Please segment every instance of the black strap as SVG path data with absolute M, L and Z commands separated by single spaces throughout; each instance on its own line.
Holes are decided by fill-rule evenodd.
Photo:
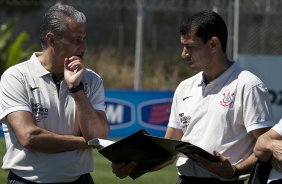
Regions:
M 254 166 L 253 169 L 249 178 L 248 184 L 267 184 L 268 179 L 270 172 L 272 168 L 270 161 L 265 162 L 259 161 L 257 161 Z
M 84 90 L 84 85 L 81 81 L 80 84 L 78 86 L 71 88 L 69 88 L 69 93 L 75 93 L 81 90 Z

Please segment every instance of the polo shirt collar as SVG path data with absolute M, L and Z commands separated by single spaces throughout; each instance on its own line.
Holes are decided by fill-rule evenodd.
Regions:
M 40 77 L 50 74 L 50 72 L 45 69 L 40 62 L 38 58 L 38 56 L 42 54 L 42 52 L 34 52 L 31 57 L 30 60 L 31 60 L 31 64 L 33 68 L 33 72 L 39 77 Z
M 223 85 L 230 79 L 231 75 L 235 72 L 237 67 L 238 67 L 238 64 L 234 62 L 233 63 L 223 74 L 222 74 L 217 78 L 213 81 L 217 84 L 219 84 Z
M 234 73 L 237 67 L 238 69 L 238 64 L 235 62 L 233 62 L 233 63 L 227 70 L 214 80 L 209 83 L 209 84 L 213 84 L 224 85 L 233 73 L 233 71 Z M 201 85 L 205 85 L 204 80 L 203 71 L 201 74 Z

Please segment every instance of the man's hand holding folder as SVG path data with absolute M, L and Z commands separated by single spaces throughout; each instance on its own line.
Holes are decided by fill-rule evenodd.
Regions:
M 151 135 L 147 132 L 142 129 L 118 141 L 102 147 L 97 151 L 113 163 L 112 167 L 114 172 L 118 177 L 123 178 L 129 175 L 133 180 L 144 174 L 148 172 L 158 170 L 172 163 L 176 158 L 179 153 L 182 153 L 189 157 L 190 154 L 197 154 L 202 156 L 213 162 L 220 160 L 217 157 L 201 148 L 186 142 L 157 137 Z M 93 145 L 95 141 L 92 140 L 87 143 Z

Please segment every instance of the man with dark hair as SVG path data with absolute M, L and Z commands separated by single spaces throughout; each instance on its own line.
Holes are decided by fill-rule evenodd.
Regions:
M 181 82 L 177 88 L 174 94 L 170 117 L 165 137 L 171 139 L 180 140 L 191 143 L 202 148 L 207 151 L 212 153 L 221 160 L 215 163 L 195 154 L 188 157 L 180 154 L 176 164 L 178 171 L 177 184 L 197 184 L 244 183 L 244 180 L 238 177 L 250 173 L 253 166 L 256 160 L 252 150 L 258 137 L 274 125 L 272 115 L 271 105 L 268 95 L 267 89 L 261 80 L 256 76 L 248 71 L 244 70 L 236 63 L 228 59 L 226 54 L 227 36 L 227 27 L 220 15 L 212 11 L 202 11 L 190 17 L 181 25 L 180 32 L 180 41 L 183 46 L 182 57 L 192 69 L 199 72 L 197 74 Z M 113 171 L 118 177 L 123 178 L 127 176 L 134 168 L 137 163 L 132 162 L 128 164 L 124 163 L 112 165 Z M 159 169 L 172 162 L 171 160 L 157 168 Z
M 6 70 L 2 76 L 0 85 L 1 107 L 0 119 L 3 124 L 3 128 L 7 149 L 3 162 L 2 168 L 9 171 L 8 184 L 51 183 L 94 184 L 90 173 L 93 169 L 92 148 L 87 145 L 87 141 L 95 137 L 106 138 L 109 128 L 105 112 L 104 89 L 101 77 L 93 71 L 85 68 L 83 62 L 86 49 L 85 43 L 86 31 L 86 16 L 71 6 L 60 4 L 56 4 L 48 10 L 43 19 L 40 38 L 43 51 L 34 53 L 29 60 L 16 65 Z

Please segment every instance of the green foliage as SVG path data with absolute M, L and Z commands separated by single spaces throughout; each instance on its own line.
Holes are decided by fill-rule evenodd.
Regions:
M 14 38 L 14 34 L 13 33 L 18 22 L 18 18 L 13 19 L 7 23 L 0 25 L 0 64 L 1 62 L 0 70 L 0 74 L 2 74 L 7 68 L 20 62 L 28 58 L 36 48 L 36 45 L 32 45 L 26 49 L 24 48 L 25 44 L 29 41 L 29 36 L 27 32 L 22 32 Z

